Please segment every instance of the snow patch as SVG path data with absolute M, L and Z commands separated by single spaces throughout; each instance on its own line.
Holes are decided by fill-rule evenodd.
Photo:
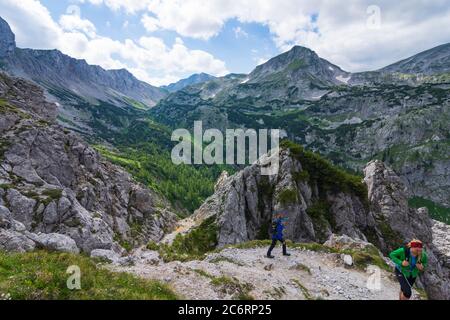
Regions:
M 361 118 L 357 117 L 352 117 L 351 119 L 347 119 L 342 122 L 342 124 L 359 124 L 363 122 Z
M 314 100 L 319 100 L 326 94 L 320 94 L 316 96 L 311 96 L 311 99 Z
M 346 84 L 348 84 L 348 83 L 351 78 L 351 76 L 345 77 L 341 75 L 340 75 L 336 77 L 336 81 L 337 80 Z

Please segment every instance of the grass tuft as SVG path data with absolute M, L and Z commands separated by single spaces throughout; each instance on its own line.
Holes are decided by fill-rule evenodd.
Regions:
M 51 253 L 44 251 L 37 251 L 26 253 L 10 253 L 0 252 L 0 293 L 9 294 L 12 299 L 25 300 L 154 300 L 170 300 L 177 299 L 176 295 L 168 286 L 156 281 L 138 278 L 126 273 L 116 273 L 98 267 L 92 259 L 84 256 L 65 253 Z M 69 266 L 79 266 L 81 273 L 80 281 L 81 285 L 81 290 L 71 290 L 67 288 L 67 281 L 70 275 L 66 272 Z

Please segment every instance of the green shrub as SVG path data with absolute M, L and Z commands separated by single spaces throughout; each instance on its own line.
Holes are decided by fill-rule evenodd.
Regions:
M 295 189 L 286 189 L 282 191 L 281 191 L 278 196 L 278 201 L 283 205 L 290 205 L 296 203 L 298 199 L 297 197 L 297 193 Z
M 309 215 L 313 222 L 315 231 L 320 242 L 321 241 L 326 241 L 327 234 L 325 233 L 329 226 L 333 232 L 336 225 L 334 217 L 332 216 L 328 202 L 324 200 L 318 200 L 311 206 L 306 210 L 307 214 Z
M 199 259 L 203 259 L 206 253 L 213 251 L 217 245 L 217 235 L 218 229 L 215 220 L 215 216 L 205 219 L 201 224 L 186 235 L 178 234 L 175 238 L 171 245 L 165 244 L 160 244 L 158 247 L 158 251 L 165 262 L 176 260 L 185 261 Z
M 301 171 L 292 173 L 293 177 L 296 182 L 308 182 L 310 178 L 309 175 L 308 171 L 304 170 Z
M 2 160 L 3 159 L 6 152 L 9 148 L 11 144 L 9 141 L 3 138 L 0 138 L 0 160 Z
M 368 265 L 375 265 L 387 271 L 391 271 L 392 269 L 385 261 L 375 246 L 369 246 L 365 248 L 360 250 L 342 250 L 341 253 L 348 254 L 352 256 L 354 266 L 359 269 L 364 270 L 366 269 Z
M 312 298 L 311 294 L 310 294 L 308 289 L 303 285 L 302 285 L 300 281 L 296 279 L 291 279 L 295 284 L 302 292 L 306 300 L 312 300 Z
M 218 287 L 223 293 L 232 295 L 233 299 L 240 300 L 253 300 L 253 297 L 250 296 L 249 293 L 253 288 L 252 284 L 246 283 L 241 283 L 238 279 L 225 276 L 221 276 L 219 277 L 213 277 L 210 283 L 214 286 Z
M 148 250 L 157 251 L 159 250 L 159 246 L 156 242 L 152 241 L 150 241 L 147 245 L 146 247 Z
M 403 238 L 399 232 L 393 230 L 387 221 L 384 220 L 384 217 L 382 217 L 377 220 L 377 224 L 379 228 L 384 240 L 387 245 L 387 249 L 389 250 L 393 250 L 403 245 Z
M 53 200 L 59 200 L 61 198 L 62 194 L 62 190 L 58 189 L 47 189 L 42 192 L 42 194 L 52 199 Z
M 337 167 L 317 154 L 306 150 L 301 146 L 289 140 L 283 140 L 280 144 L 280 148 L 289 149 L 292 156 L 298 160 L 302 165 L 303 169 L 308 173 L 308 180 L 311 182 L 315 182 L 319 188 L 319 192 L 324 195 L 326 191 L 341 192 L 350 192 L 356 195 L 367 208 L 369 206 L 367 187 L 362 181 L 361 177 L 350 174 Z
M 256 235 L 255 239 L 258 240 L 265 240 L 269 239 L 270 235 L 269 233 L 269 229 L 271 225 L 271 221 L 267 221 L 263 223 L 262 223 Z

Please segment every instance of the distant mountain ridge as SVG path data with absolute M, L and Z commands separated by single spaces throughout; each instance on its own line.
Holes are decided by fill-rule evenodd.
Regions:
M 383 68 L 379 71 L 386 72 L 417 73 L 428 75 L 439 73 L 443 73 L 450 72 L 450 43 L 447 43 L 422 52 Z
M 117 70 L 106 70 L 98 66 L 90 65 L 84 60 L 74 59 L 57 50 L 38 50 L 17 48 L 15 42 L 14 35 L 6 21 L 0 18 L 0 60 L 2 68 L 10 74 L 32 80 L 47 88 L 68 90 L 88 100 L 101 100 L 124 106 L 136 103 L 142 104 L 146 108 L 150 108 L 166 95 L 165 91 L 137 79 L 125 69 Z
M 217 78 L 213 76 L 206 73 L 197 73 L 199 74 L 194 74 L 188 77 L 189 78 L 182 79 L 174 83 L 164 86 L 160 87 L 167 90 L 170 92 L 175 92 L 184 88 L 188 86 L 197 84 L 205 82 Z

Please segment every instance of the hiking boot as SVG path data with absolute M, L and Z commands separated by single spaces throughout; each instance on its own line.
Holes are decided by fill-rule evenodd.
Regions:
M 287 251 L 287 247 L 285 243 L 283 243 L 283 255 L 286 256 L 290 256 L 289 252 L 288 254 Z
M 270 259 L 274 259 L 275 257 L 271 255 L 266 255 L 266 257 Z

